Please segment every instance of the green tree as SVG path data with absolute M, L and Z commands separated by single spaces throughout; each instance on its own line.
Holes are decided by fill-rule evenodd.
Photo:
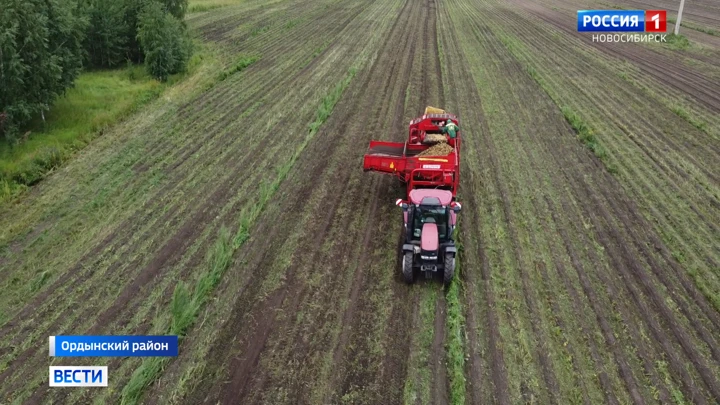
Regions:
M 155 0 L 117 0 L 122 4 L 124 11 L 124 23 L 127 28 L 127 48 L 126 57 L 130 60 L 137 63 L 142 62 L 144 54 L 138 36 L 138 32 L 140 24 L 140 16 L 145 7 L 155 2 Z
M 27 123 L 34 115 L 48 110 L 53 100 L 72 84 L 81 69 L 84 55 L 82 44 L 86 21 L 79 16 L 76 2 L 69 0 L 4 0 L 0 10 L 0 90 L 0 133 L 10 140 L 14 137 L 19 127 Z
M 179 20 L 183 20 L 185 16 L 188 6 L 188 0 L 159 0 L 164 6 L 167 11 Z
M 89 65 L 95 67 L 116 67 L 130 58 L 130 38 L 136 35 L 135 27 L 131 30 L 125 19 L 126 3 L 122 1 L 106 0 L 87 0 L 85 6 L 89 22 L 85 44 L 87 52 Z
M 139 19 L 138 39 L 144 52 L 146 68 L 152 76 L 162 81 L 167 80 L 168 76 L 184 70 L 192 50 L 190 40 L 184 27 L 181 22 L 165 11 L 161 3 L 153 2 L 145 7 Z

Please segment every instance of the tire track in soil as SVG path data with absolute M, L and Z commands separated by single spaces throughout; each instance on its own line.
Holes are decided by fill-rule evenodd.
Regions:
M 258 357 L 264 346 L 253 345 L 248 356 L 246 356 L 240 367 L 232 367 L 237 370 L 245 370 L 254 367 L 257 363 L 259 357 Z M 260 331 L 256 333 L 256 338 L 264 342 L 266 341 L 268 336 L 270 333 L 269 326 L 262 326 L 256 330 Z M 239 385 L 239 388 L 233 388 L 233 390 L 227 397 L 232 397 L 243 396 L 245 392 L 244 385 Z M 245 375 L 245 371 L 240 373 L 241 374 L 235 373 L 232 381 L 244 380 L 238 375 Z M 279 299 L 272 301 L 278 306 L 281 300 Z M 265 308 L 265 312 L 269 309 Z M 285 296 L 283 299 L 287 299 Z M 298 301 L 294 301 L 295 304 Z M 293 308 L 296 305 L 292 305 Z M 254 338 L 250 340 L 256 339 Z
M 697 289 L 691 286 L 690 281 L 676 262 L 671 257 L 667 249 L 654 234 L 650 234 L 649 236 L 663 260 L 674 270 L 677 275 L 677 280 L 683 287 L 685 293 L 694 298 L 695 302 L 701 309 L 700 313 L 704 314 L 709 318 L 700 323 L 695 316 L 695 311 L 686 307 L 682 298 L 676 295 L 675 289 L 669 288 L 669 292 L 675 301 L 678 301 L 683 313 L 696 328 L 702 337 L 711 348 L 717 346 L 703 325 L 703 322 L 709 322 L 717 327 L 717 316 L 716 312 L 710 309 L 706 300 L 702 297 Z M 641 247 L 641 252 L 644 259 L 648 262 L 658 278 L 662 283 L 668 286 L 678 285 L 667 278 L 666 272 L 657 270 L 662 266 L 651 252 Z M 638 218 L 637 221 L 642 221 L 642 218 Z M 718 356 L 714 352 L 713 357 Z
M 677 263 L 672 259 L 667 249 L 656 236 L 651 235 L 652 243 L 659 250 L 660 255 L 677 274 L 677 280 L 683 287 L 684 293 L 692 297 L 701 310 L 700 313 L 704 314 L 709 318 L 704 322 L 709 322 L 716 327 L 720 327 L 718 324 L 718 314 L 709 307 L 706 299 L 700 295 L 700 292 L 692 286 L 691 282 Z M 672 294 L 673 299 L 679 302 L 683 312 L 697 328 L 710 347 L 717 346 L 701 323 L 694 319 L 695 312 L 684 306 L 684 301 L 677 296 L 675 289 L 669 289 L 669 293 Z M 644 258 L 652 264 L 651 269 L 658 269 L 660 265 L 652 254 L 644 249 L 643 254 Z M 672 283 L 662 271 L 656 271 L 658 277 L 666 286 L 677 285 L 677 283 Z M 694 210 L 700 218 L 704 218 L 701 213 Z M 717 226 L 711 223 L 711 227 L 716 230 Z M 718 360 L 716 352 L 713 356 Z M 644 119 L 641 123 L 648 124 Z M 675 191 L 680 191 L 676 187 Z
M 620 279 L 626 281 L 622 284 L 628 290 L 635 301 L 635 308 L 640 308 L 640 313 L 648 324 L 655 338 L 663 344 L 663 352 L 671 356 L 671 364 L 684 378 L 686 389 L 691 389 L 692 397 L 696 398 L 700 395 L 693 386 L 694 384 L 686 372 L 677 362 L 675 352 L 666 337 L 655 316 L 647 315 L 653 313 L 640 298 L 632 280 L 626 273 L 625 269 L 632 268 L 638 270 L 639 264 L 634 256 L 622 248 L 627 240 L 643 240 L 638 236 L 623 238 L 616 233 L 612 218 L 623 217 L 618 212 L 635 211 L 624 208 L 615 211 L 615 217 L 607 212 L 604 207 L 593 194 L 587 193 L 582 196 L 575 191 L 575 199 L 581 207 L 588 207 L 584 217 L 591 219 L 597 231 L 598 240 L 608 253 L 612 268 L 623 270 L 620 275 Z M 559 226 L 560 233 L 566 246 L 566 250 L 573 261 L 573 265 L 582 281 L 587 294 L 594 295 L 592 288 L 581 270 L 582 266 L 577 256 L 563 227 Z M 562 169 L 566 179 L 574 190 L 589 189 L 582 179 L 574 179 L 575 176 Z M 614 201 L 622 200 L 616 196 L 607 196 L 603 199 L 609 202 L 610 206 L 614 206 Z M 556 158 L 556 165 L 562 168 L 575 166 Z M 617 187 L 607 185 L 599 187 L 593 186 L 592 189 L 601 190 L 617 190 Z M 556 214 L 557 210 L 551 209 L 554 222 L 560 223 Z M 608 225 L 599 222 L 597 212 L 600 212 L 603 219 Z M 556 150 L 557 146 L 547 145 L 548 150 Z M 664 319 L 672 324 L 672 317 Z M 622 223 L 628 224 L 633 223 L 625 219 Z M 563 212 L 569 212 L 567 207 L 563 206 Z M 619 245 L 622 252 L 616 252 Z M 572 173 L 582 173 L 586 171 L 578 171 Z M 567 280 L 567 277 L 563 276 L 563 280 Z M 647 281 L 642 282 L 647 286 Z M 571 288 L 568 283 L 567 288 Z M 557 268 L 561 270 L 562 266 Z
M 630 61 L 647 73 L 653 76 L 662 83 L 676 89 L 685 94 L 690 95 L 713 111 L 720 112 L 720 86 L 714 81 L 695 71 L 685 67 L 664 55 L 651 50 L 634 46 L 630 47 L 617 42 L 615 47 L 601 46 L 603 44 L 592 42 L 591 38 L 577 36 L 575 31 L 567 24 L 568 20 L 555 14 L 549 15 L 538 13 L 531 8 L 527 8 L 540 18 L 552 24 L 561 30 L 582 40 L 589 46 L 612 56 Z
M 437 28 L 437 23 L 439 18 L 438 5 L 438 0 L 430 0 L 429 5 L 431 16 L 429 19 L 428 29 L 430 32 L 430 53 L 435 56 L 433 59 L 435 79 L 437 83 L 437 92 L 436 94 L 442 109 L 445 105 L 445 97 L 443 83 L 443 72 L 441 66 L 441 57 L 438 45 L 439 38 Z
M 510 404 L 509 390 L 503 355 L 499 348 L 499 333 L 494 298 L 489 282 L 489 263 L 483 246 L 479 241 L 476 247 L 463 231 L 460 235 L 463 245 L 468 253 L 474 248 L 480 263 L 481 269 L 470 268 L 463 262 L 462 282 L 465 287 L 467 332 L 469 360 L 466 364 L 465 374 L 470 376 L 466 383 L 467 389 L 471 394 L 467 401 L 474 404 L 485 403 L 483 392 L 493 392 L 489 399 L 496 403 Z M 445 55 L 449 68 L 447 79 L 452 89 L 464 88 L 469 90 L 461 94 L 469 99 L 464 104 L 459 97 L 461 93 L 453 92 L 447 97 L 448 101 L 457 107 L 464 121 L 478 123 L 479 133 L 473 135 L 484 142 L 489 135 L 489 129 L 483 114 L 484 109 L 473 78 L 468 69 L 468 60 L 462 49 L 458 47 L 459 41 L 455 25 L 451 21 L 443 32 L 450 37 L 446 44 L 449 52 Z M 461 190 L 468 201 L 468 207 L 481 207 L 475 198 L 477 181 L 472 171 L 460 168 L 466 175 Z M 484 319 L 488 351 L 489 368 L 484 357 L 479 352 L 480 345 L 476 334 L 478 330 L 478 319 Z M 479 316 L 476 311 L 479 306 L 474 292 L 481 290 L 485 293 L 485 316 Z M 469 223 L 468 229 L 474 230 L 480 229 L 477 217 L 473 212 L 467 212 L 464 216 Z M 447 7 L 441 7 L 445 12 L 446 19 L 450 20 L 450 14 Z M 458 63 L 448 62 L 453 55 Z M 481 274 L 480 280 L 475 281 L 475 274 Z M 476 107 L 463 112 L 465 106 Z M 471 142 L 464 142 L 466 150 Z M 482 378 L 487 376 L 488 384 Z M 486 147 L 480 151 L 488 151 Z
M 677 278 L 685 290 L 687 295 L 693 298 L 694 302 L 703 309 L 702 313 L 706 314 L 717 327 L 716 315 L 715 311 L 709 308 L 709 304 L 705 298 L 699 295 L 701 293 L 696 289 L 690 286 L 692 282 L 685 273 L 671 257 L 669 252 L 665 252 L 668 248 L 661 244 L 656 246 L 662 250 L 661 256 L 668 262 L 675 271 Z M 694 204 L 690 203 L 689 206 L 693 211 L 702 221 L 706 221 L 704 215 L 696 208 Z M 711 341 L 706 331 L 702 327 L 698 330 L 704 335 L 703 339 L 706 341 Z M 678 181 L 684 182 L 688 180 L 688 175 L 678 168 L 674 168 L 685 178 Z M 686 316 L 690 318 L 695 317 L 694 312 L 683 309 Z M 668 184 L 678 192 L 677 183 Z M 680 302 L 680 305 L 684 305 L 682 299 L 678 299 L 677 294 L 673 297 Z M 641 119 L 641 126 L 649 124 L 646 120 Z M 717 227 L 710 222 L 710 226 L 713 230 Z M 641 149 L 645 150 L 643 144 L 637 144 Z M 658 274 L 659 277 L 666 277 L 663 272 Z M 646 186 L 640 185 L 641 189 L 646 190 Z M 671 294 L 676 294 L 675 290 L 671 289 Z M 708 263 L 714 262 L 707 258 Z M 710 344 L 711 348 L 717 346 Z M 667 281 L 663 283 L 670 285 Z M 651 153 L 646 151 L 647 155 Z M 712 355 L 716 357 L 717 353 Z M 633 138 L 633 142 L 637 142 Z M 524 23 L 523 26 L 528 26 Z M 650 155 L 651 159 L 654 156 Z
M 638 243 L 642 256 L 654 271 L 662 273 L 659 269 L 659 265 L 652 255 L 644 249 L 642 244 Z M 622 218 L 627 216 L 623 213 L 630 212 L 637 216 L 636 209 L 628 210 L 624 208 L 619 208 L 613 217 Z M 631 223 L 641 224 L 642 218 L 626 218 L 621 221 L 626 224 Z M 636 274 L 639 270 L 639 267 L 635 261 L 630 260 L 632 257 L 626 254 L 622 255 L 631 263 L 630 267 L 635 268 Z M 648 289 L 648 293 L 652 296 L 656 296 L 656 290 L 646 284 L 646 282 L 643 282 Z M 636 241 L 642 239 L 639 235 L 633 235 L 626 239 Z M 661 314 L 664 310 L 659 304 L 663 301 L 658 298 L 654 300 L 658 305 Z M 699 330 L 701 335 L 704 335 L 702 325 L 696 323 L 696 330 Z M 607 199 L 611 201 L 611 205 L 615 205 L 618 199 L 610 197 Z M 673 315 L 667 312 L 664 315 L 666 319 L 672 319 Z M 703 377 L 712 389 L 713 382 L 707 380 L 707 376 Z M 687 353 L 691 359 L 697 360 L 696 356 L 691 353 Z M 558 162 L 558 167 L 566 167 L 565 162 Z M 616 264 L 615 267 L 628 267 L 627 264 Z M 614 239 L 618 240 L 622 240 L 622 236 L 614 235 Z M 603 205 L 599 205 L 597 201 L 593 201 L 594 205 L 598 205 L 601 210 Z M 695 323 L 692 318 L 692 316 L 689 316 L 691 324 Z M 671 286 L 666 280 L 663 280 L 666 285 Z M 651 239 L 656 239 L 656 236 L 651 236 Z M 702 365 L 701 367 L 701 375 L 703 375 Z M 602 187 L 599 189 L 605 189 L 608 187 Z M 659 243 L 659 241 L 655 240 L 653 242 Z M 684 338 L 680 338 L 681 343 Z M 663 278 L 658 274 L 659 278 Z
M 431 403 L 435 405 L 445 404 L 449 404 L 448 387 L 448 382 L 446 370 L 446 357 L 445 346 L 446 330 L 445 330 L 447 311 L 446 309 L 447 305 L 444 293 L 441 293 L 436 301 L 434 327 L 434 334 L 430 358 L 430 365 L 432 372 L 431 383 L 432 381 L 431 396 Z
M 368 387 L 376 380 L 380 380 L 379 388 L 386 391 L 377 395 L 387 401 L 394 402 L 388 399 L 400 392 L 407 370 L 406 360 L 409 347 L 409 324 L 411 315 L 406 306 L 394 304 L 388 330 L 401 336 L 387 338 L 386 341 L 393 342 L 390 349 L 385 355 L 386 366 L 382 368 L 381 375 L 374 375 L 355 369 L 347 370 L 344 364 L 350 364 L 344 357 L 352 355 L 346 351 L 349 344 L 358 353 L 370 353 L 362 348 L 366 343 L 361 332 L 365 313 L 364 307 L 371 304 L 357 293 L 368 290 L 367 284 L 374 281 L 367 278 L 364 273 L 362 266 L 358 266 L 353 284 L 353 288 L 346 312 L 343 316 L 343 326 L 336 346 L 333 353 L 333 363 L 339 365 L 342 371 L 334 375 L 328 391 L 329 398 L 339 397 L 346 393 L 353 387 Z M 393 99 L 392 92 L 408 88 L 416 44 L 416 37 L 411 34 L 413 27 L 421 28 L 423 5 L 419 2 L 406 1 L 397 19 L 404 21 L 399 25 L 395 25 L 383 44 L 378 58 L 372 66 L 370 76 L 373 77 L 378 69 L 386 69 L 387 74 L 382 95 L 365 94 L 367 102 L 380 100 L 380 104 L 384 105 Z M 395 107 L 378 109 L 378 120 L 391 120 L 390 130 L 379 132 L 395 134 L 391 137 L 400 138 L 404 136 L 404 96 L 397 95 Z M 392 301 L 396 303 L 406 303 L 409 289 L 394 277 L 396 281 L 392 286 Z M 372 203 L 374 208 L 379 200 L 388 201 L 392 198 L 385 198 L 390 190 L 394 191 L 398 187 L 392 187 L 383 193 L 375 194 Z M 391 184 L 394 179 L 382 179 L 386 185 Z M 398 59 L 398 53 L 408 56 Z M 394 115 L 388 115 L 387 111 L 394 111 Z M 405 60 L 405 68 L 400 64 Z M 361 341 L 353 343 L 356 339 Z
M 38 296 L 33 303 L 28 304 L 16 317 L 20 319 L 26 319 L 30 311 L 34 311 L 41 302 L 47 302 L 48 295 L 54 292 L 63 285 L 69 285 L 66 288 L 66 293 L 70 293 L 77 284 L 73 282 L 84 276 L 85 273 L 76 273 L 74 270 L 66 273 L 54 283 L 52 287 L 47 289 L 45 293 Z M 154 214 L 144 209 L 140 209 L 137 211 L 143 213 L 144 219 L 138 222 L 135 215 L 129 217 L 130 219 L 121 228 L 114 232 L 99 244 L 87 257 L 91 257 L 95 256 L 111 242 L 111 238 L 116 235 L 125 235 L 122 239 L 118 240 L 115 244 L 122 246 L 126 244 L 136 231 L 128 231 L 127 226 L 139 226 L 145 223 Z M 246 151 L 246 156 L 255 157 L 255 160 L 263 154 L 258 153 L 260 145 L 256 145 L 255 150 L 250 150 Z M 156 193 L 158 195 L 162 195 L 168 193 L 173 186 L 177 186 L 178 182 L 172 182 Z M 173 216 L 178 207 L 175 207 L 163 216 L 158 223 L 165 223 L 169 218 Z M 136 242 L 142 243 L 152 236 L 152 228 L 144 234 L 146 235 Z M 213 144 L 218 145 L 218 151 L 227 143 L 221 139 Z M 75 269 L 84 268 L 91 268 L 95 266 L 82 265 L 82 258 Z M 46 305 L 45 314 L 54 310 L 52 305 Z M 232 133 L 228 131 L 224 137 L 229 139 Z M 121 257 L 116 266 L 119 266 L 124 257 Z M 126 254 L 132 253 L 133 249 L 127 249 Z M 205 144 L 203 142 L 197 142 L 198 147 Z M 179 179 L 182 173 L 175 171 Z M 4 333 L 8 330 L 4 328 L 0 333 Z M 27 328 L 34 328 L 34 325 L 28 325 Z M 199 204 L 199 197 L 194 201 Z M 209 134 L 214 133 L 211 131 L 205 131 Z M 110 268 L 111 273 L 116 269 Z M 255 164 L 250 161 L 250 165 Z M 59 293 L 56 297 L 60 297 Z
M 437 299 L 435 315 L 433 342 L 430 357 L 430 364 L 433 371 L 431 381 L 431 398 L 432 404 L 449 404 L 449 382 L 447 374 L 447 354 L 445 348 L 446 332 L 447 304 L 443 290 Z M 424 26 L 427 34 L 424 42 L 426 59 L 430 58 L 432 60 L 434 79 L 436 81 L 437 89 L 434 96 L 438 98 L 440 108 L 446 108 L 443 82 L 444 78 L 441 66 L 441 57 L 438 46 L 439 37 L 437 30 L 437 24 L 439 17 L 437 0 L 429 0 L 427 5 L 429 14 L 427 22 Z M 395 274 L 401 274 L 398 268 Z M 427 97 L 424 93 L 422 96 Z
M 105 318 L 114 319 L 118 315 L 120 310 L 127 310 L 127 305 L 137 291 L 137 287 L 142 286 L 147 289 L 152 287 L 146 283 L 155 278 L 154 275 L 163 268 L 167 267 L 170 255 L 173 255 L 175 261 L 181 258 L 174 253 L 185 252 L 189 244 L 188 240 L 195 240 L 187 236 L 191 233 L 194 234 L 205 228 L 194 225 L 197 223 L 196 218 L 189 221 L 167 242 L 158 255 L 145 268 L 153 271 L 141 271 L 141 277 L 137 278 L 121 292 L 119 299 L 108 309 Z M 208 212 L 210 211 L 202 210 L 195 215 L 200 215 L 206 219 L 212 217 L 216 211 Z M 228 187 L 226 183 L 224 186 L 216 188 L 216 194 L 224 190 L 233 190 L 236 186 Z M 24 363 L 24 360 L 32 353 L 26 353 L 19 358 L 16 362 Z M 96 324 L 95 328 L 105 327 L 110 323 L 106 322 L 101 322 Z M 210 201 L 217 201 L 217 198 L 211 196 Z M 214 209 L 219 209 L 215 204 L 211 204 Z M 147 237 L 151 237 L 152 233 L 146 232 Z M 4 379 L 7 375 L 3 374 L 0 379 Z M 250 156 L 258 156 L 261 154 L 250 154 Z M 74 283 L 71 283 L 69 288 L 73 287 Z M 200 196 L 195 200 L 199 202 Z M 84 317 L 77 318 L 82 321 Z M 117 261 L 118 265 L 122 261 Z M 236 168 L 241 166 L 239 163 Z M 58 322 L 63 319 L 59 318 Z M 78 277 L 82 276 L 78 273 Z M 140 305 L 139 301 L 136 305 Z
M 614 360 L 620 369 L 620 373 L 635 403 L 645 403 L 640 395 L 637 385 L 623 354 L 619 352 L 618 347 L 615 342 L 614 332 L 599 306 L 597 298 L 587 279 L 579 272 L 581 282 L 585 290 L 585 295 L 589 300 L 597 317 L 608 347 L 612 348 Z M 496 44 L 493 50 L 497 57 L 493 59 L 511 61 L 503 65 L 524 80 L 527 88 L 536 88 L 535 83 L 530 82 L 529 78 L 524 75 L 522 68 L 519 64 L 500 43 L 491 32 L 486 32 L 485 38 L 490 40 L 485 42 L 490 45 Z M 538 310 L 530 289 L 527 270 L 521 270 L 521 282 L 526 303 L 531 312 L 530 319 L 534 335 L 539 337 L 539 348 L 547 346 L 545 337 L 540 331 L 537 322 L 539 315 Z M 535 357 L 539 355 L 539 361 L 546 384 L 549 389 L 552 398 L 552 393 L 558 391 L 558 384 L 551 366 L 546 356 L 540 353 L 534 353 Z M 510 226 L 509 232 L 516 258 L 516 263 L 524 263 L 516 227 Z M 502 194 L 504 215 L 508 224 L 520 223 L 508 209 L 511 205 L 506 201 L 503 190 Z M 540 172 L 535 160 L 529 156 L 526 148 L 521 148 L 532 172 Z M 581 263 L 578 259 L 574 265 L 579 271 Z M 536 134 L 533 139 L 542 138 L 541 134 Z M 518 143 L 523 142 L 518 137 Z

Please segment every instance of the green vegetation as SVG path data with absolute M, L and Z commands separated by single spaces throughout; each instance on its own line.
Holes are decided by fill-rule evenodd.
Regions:
M 188 62 L 192 73 L 171 87 L 154 80 L 141 66 L 127 68 L 132 84 L 151 83 L 162 96 L 125 118 L 85 129 L 94 142 L 40 187 L 0 207 L 0 363 L 2 403 L 221 403 L 234 400 L 244 403 L 496 403 L 711 402 L 718 396 L 716 338 L 719 278 L 715 271 L 719 190 L 714 180 L 720 119 L 712 110 L 713 40 L 679 51 L 668 45 L 602 46 L 571 34 L 554 16 L 574 16 L 571 3 L 535 4 L 494 0 L 449 0 L 429 15 L 423 2 L 330 0 L 304 2 L 236 0 L 237 5 L 191 16 L 185 23 L 212 47 L 212 61 L 197 54 Z M 365 174 L 358 167 L 369 139 L 403 141 L 407 122 L 429 103 L 458 114 L 463 128 L 461 212 L 456 279 L 444 288 L 438 280 L 403 284 L 398 258 L 401 212 L 391 203 L 406 191 L 392 176 Z M 171 359 L 107 359 L 113 376 L 108 390 L 47 390 L 47 352 L 36 343 L 59 330 L 104 334 L 180 334 L 181 355 Z M 16 147 L 38 141 L 58 118 L 53 107 L 44 124 L 36 117 L 30 135 Z M 681 89 L 665 85 L 673 72 L 684 72 Z M 190 3 L 217 7 L 224 0 Z M 271 29 L 249 39 L 253 31 L 264 26 Z M 46 161 L 62 159 L 50 152 Z
M 242 237 L 232 239 L 229 231 L 225 228 L 221 229 L 213 249 L 209 253 L 206 264 L 208 270 L 199 279 L 195 289 L 191 292 L 185 282 L 180 282 L 175 288 L 170 305 L 171 322 L 167 334 L 184 337 L 188 329 L 194 322 L 200 310 L 213 290 L 218 284 L 231 262 L 233 252 L 244 243 L 248 236 L 247 230 L 241 225 L 238 235 Z M 155 357 L 144 360 L 123 389 L 121 404 L 137 404 L 144 390 L 157 378 L 168 359 Z
M 195 5 L 191 5 L 189 8 L 188 12 L 191 13 L 207 12 L 208 11 L 223 7 L 225 5 L 219 4 L 199 4 Z
M 688 122 L 699 130 L 707 133 L 707 126 L 705 122 L 700 121 L 692 116 L 686 109 L 679 105 L 675 105 L 670 108 L 674 113 Z
M 566 120 L 575 131 L 580 141 L 600 159 L 604 162 L 608 170 L 613 174 L 617 174 L 617 168 L 607 161 L 607 154 L 604 148 L 598 141 L 593 131 L 590 127 L 581 117 L 578 113 L 568 106 L 563 106 L 559 108 Z M 527 73 L 532 77 L 541 88 L 550 94 L 548 85 L 531 65 L 526 68 Z M 509 45 L 509 49 L 512 49 L 512 42 L 506 42 L 506 45 Z
M 605 159 L 606 153 L 602 146 L 598 142 L 592 130 L 584 120 L 580 116 L 578 113 L 567 106 L 562 106 L 561 110 L 564 116 L 567 121 L 575 131 L 582 142 L 586 146 L 600 159 Z
M 432 403 L 431 393 L 433 377 L 438 377 L 433 374 L 434 366 L 431 360 L 431 353 L 434 335 L 434 322 L 436 313 L 435 309 L 437 304 L 438 297 L 436 284 L 429 286 L 418 286 L 413 288 L 413 293 L 420 295 L 419 302 L 419 321 L 416 328 L 419 332 L 412 337 L 408 362 L 408 371 L 403 392 L 404 404 L 413 404 L 417 403 L 428 404 Z
M 157 59 L 158 55 L 157 44 L 151 49 L 141 43 L 138 36 L 143 27 L 141 20 L 143 14 L 152 13 L 156 14 L 160 13 L 164 16 L 156 15 L 144 25 L 151 24 L 152 28 L 145 27 L 145 31 L 150 29 L 166 33 L 166 44 L 170 49 L 168 53 L 176 52 L 174 42 L 183 41 L 186 35 L 184 23 L 179 29 L 174 22 L 164 19 L 163 16 L 174 17 L 175 22 L 181 22 L 184 18 L 188 5 L 188 0 L 80 0 L 82 13 L 86 16 L 89 22 L 84 45 L 87 51 L 89 66 L 97 68 L 111 68 L 119 66 L 129 60 L 135 63 L 141 62 L 147 57 L 149 51 Z M 173 55 L 168 55 L 168 60 L 173 63 Z
M 128 7 L 129 1 L 86 0 L 83 5 L 89 23 L 87 28 L 84 46 L 87 53 L 86 63 L 90 66 L 96 68 L 112 68 L 120 66 L 127 60 L 138 62 L 141 56 L 141 52 L 134 37 L 136 31 L 130 29 L 130 24 L 137 20 L 136 14 L 139 10 Z
M 186 32 L 184 25 L 173 15 L 165 11 L 160 3 L 153 2 L 145 6 L 139 17 L 138 39 L 145 55 L 145 65 L 152 76 L 162 81 L 166 81 L 169 76 L 184 71 L 192 51 L 192 43 Z
M 187 0 L 85 0 L 56 2 L 8 0 L 3 6 L 0 16 L 0 86 L 0 136 L 12 142 L 25 130 L 25 126 L 36 117 L 44 119 L 55 99 L 72 86 L 84 64 L 94 68 L 118 67 L 130 60 L 135 63 L 147 59 L 146 66 L 152 75 L 163 81 L 170 75 L 184 70 L 191 53 L 191 44 L 183 20 L 187 7 Z
M 720 30 L 708 28 L 701 26 L 686 21 L 682 21 L 681 28 L 686 28 L 705 33 L 706 34 L 714 36 L 720 36 Z M 672 17 L 668 17 L 667 20 L 668 23 L 676 24 L 676 18 Z
M 463 247 L 461 243 L 457 242 L 458 253 L 456 257 L 456 265 L 454 278 L 447 289 L 445 296 L 447 301 L 447 317 L 446 321 L 447 333 L 447 339 L 446 348 L 448 376 L 450 383 L 450 402 L 453 404 L 465 404 L 466 400 L 465 383 L 466 385 L 465 370 L 465 346 L 464 337 L 465 331 L 464 318 L 462 312 L 462 305 L 463 300 L 461 294 L 462 287 L 461 262 Z M 456 241 L 460 228 L 456 227 L 455 231 Z
M 158 80 L 165 81 L 172 75 L 185 71 L 192 52 L 192 45 L 182 20 L 187 8 L 187 0 L 118 0 L 82 0 L 74 6 L 72 2 L 18 2 L 12 0 L 0 15 L 0 72 L 0 86 L 5 90 L 0 95 L 0 154 L 0 202 L 13 196 L 40 180 L 49 172 L 60 166 L 73 152 L 81 148 L 119 119 L 156 97 L 163 87 L 131 64 L 145 59 L 147 71 Z M 92 71 L 77 78 L 84 59 L 89 66 L 96 68 L 128 66 L 115 71 Z M 20 46 L 20 38 L 32 38 Z
M 82 41 L 84 36 L 85 21 L 77 12 L 72 2 L 51 2 L 39 0 L 6 0 L 0 7 L 0 90 L 0 138 L 9 141 L 14 141 L 22 128 L 34 117 L 39 115 L 43 117 L 56 97 L 62 94 L 71 86 L 81 70 L 83 55 Z
M 70 89 L 65 95 L 57 100 L 44 122 L 38 119 L 30 125 L 27 133 L 14 142 L 0 142 L 0 200 L 8 198 L 40 180 L 49 172 L 55 169 L 71 156 L 73 152 L 82 148 L 95 137 L 101 134 L 103 130 L 156 97 L 164 87 L 146 74 L 142 66 L 131 66 L 125 69 L 84 73 L 78 79 L 74 88 Z
M 250 34 L 251 37 L 254 37 L 264 33 L 270 30 L 270 26 L 268 25 L 264 25 L 266 26 L 259 27 L 253 30 Z
M 241 4 L 245 0 L 189 0 L 188 13 L 196 13 L 205 12 L 228 6 L 232 5 Z
M 679 50 L 686 49 L 690 46 L 690 42 L 684 35 L 680 34 L 676 35 L 673 33 L 666 35 L 667 44 L 673 49 Z
M 222 81 L 230 76 L 235 74 L 241 72 L 251 65 L 259 60 L 260 56 L 255 55 L 249 56 L 245 55 L 241 55 L 235 65 L 221 72 L 218 76 L 218 81 Z
M 278 169 L 276 178 L 270 183 L 262 183 L 256 202 L 248 209 L 241 212 L 238 219 L 238 230 L 232 238 L 227 229 L 222 228 L 212 250 L 208 255 L 206 265 L 207 271 L 200 276 L 191 294 L 187 285 L 182 282 L 178 284 L 174 292 L 170 307 L 171 319 L 168 334 L 184 337 L 187 330 L 194 322 L 201 308 L 219 282 L 232 261 L 233 254 L 246 242 L 250 235 L 250 229 L 267 204 L 277 191 L 280 185 L 285 179 L 306 146 L 332 112 L 333 108 L 356 73 L 354 67 L 344 80 L 340 81 L 321 101 L 317 109 L 316 118 L 308 127 L 308 135 L 288 161 Z M 143 392 L 159 375 L 164 365 L 169 360 L 162 358 L 150 358 L 143 361 L 139 368 L 135 370 L 126 386 L 122 389 L 121 404 L 137 404 Z

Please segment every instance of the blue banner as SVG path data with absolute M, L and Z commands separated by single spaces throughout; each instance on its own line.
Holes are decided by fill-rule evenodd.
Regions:
M 178 355 L 178 336 L 155 335 L 151 336 L 49 336 L 49 356 L 54 357 L 172 357 Z
M 645 32 L 645 10 L 578 10 L 578 32 Z

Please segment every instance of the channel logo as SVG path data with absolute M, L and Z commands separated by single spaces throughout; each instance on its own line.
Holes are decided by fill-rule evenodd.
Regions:
M 667 28 L 667 14 L 666 10 L 578 10 L 578 32 L 644 32 L 657 33 L 666 32 Z
M 49 366 L 49 387 L 108 387 L 108 366 Z
M 667 32 L 667 14 L 666 10 L 646 10 L 646 24 L 645 32 Z

